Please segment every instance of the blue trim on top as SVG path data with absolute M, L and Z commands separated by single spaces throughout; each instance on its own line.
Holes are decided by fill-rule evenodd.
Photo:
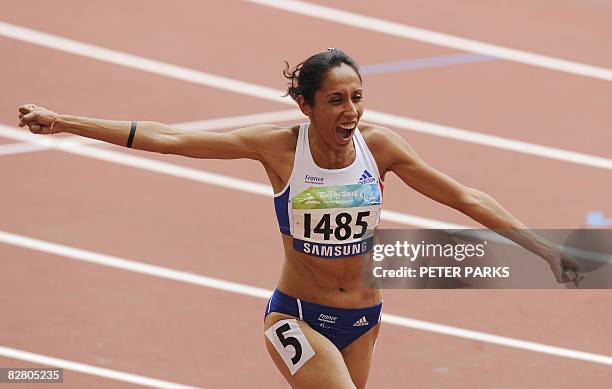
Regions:
M 288 210 L 288 205 L 290 190 L 290 186 L 287 186 L 286 190 L 280 195 L 274 198 L 274 202 L 275 210 L 281 234 L 290 235 L 290 230 Z

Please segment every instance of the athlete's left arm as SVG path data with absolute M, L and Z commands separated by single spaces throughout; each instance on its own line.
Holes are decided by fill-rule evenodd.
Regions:
M 476 189 L 464 185 L 427 164 L 400 135 L 390 130 L 382 128 L 377 128 L 371 137 L 374 148 L 386 151 L 377 154 L 383 156 L 378 160 L 384 170 L 380 173 L 391 171 L 398 175 L 405 183 L 422 194 L 436 201 L 458 210 L 479 223 L 507 237 L 546 260 L 559 283 L 573 282 L 577 285 L 584 276 L 578 272 L 578 266 L 573 260 L 564 254 L 559 246 L 546 240 L 529 229 L 488 194 Z

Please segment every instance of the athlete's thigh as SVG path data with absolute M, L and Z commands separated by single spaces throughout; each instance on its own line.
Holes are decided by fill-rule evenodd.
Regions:
M 374 349 L 374 345 L 378 336 L 380 324 L 377 324 L 368 331 L 346 347 L 341 352 L 353 382 L 360 389 L 365 388 L 369 373 Z
M 329 340 L 302 321 L 291 316 L 273 312 L 268 315 L 264 322 L 265 340 L 267 349 L 277 367 L 292 387 L 299 389 L 322 388 L 355 389 L 354 385 L 341 353 Z M 296 338 L 300 343 L 300 351 L 298 359 L 295 346 Z M 274 337 L 273 344 L 268 336 Z M 289 367 L 295 370 L 293 375 Z M 296 323 L 299 329 L 295 328 Z

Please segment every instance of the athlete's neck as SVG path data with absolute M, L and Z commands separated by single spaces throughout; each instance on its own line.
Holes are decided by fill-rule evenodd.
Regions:
M 316 165 L 325 169 L 340 169 L 351 165 L 355 159 L 356 155 L 354 142 L 352 141 L 344 147 L 335 149 L 329 147 L 311 124 L 308 133 L 308 139 L 312 157 Z

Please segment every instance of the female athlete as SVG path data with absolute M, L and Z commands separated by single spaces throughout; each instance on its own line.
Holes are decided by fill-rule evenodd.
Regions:
M 487 194 L 463 185 L 426 164 L 401 136 L 389 129 L 360 122 L 364 109 L 362 81 L 356 62 L 339 49 L 329 49 L 312 56 L 291 71 L 288 65 L 284 73 L 289 80 L 288 92 L 310 122 L 285 128 L 272 125 L 261 125 L 243 128 L 226 133 L 180 131 L 158 122 L 147 121 L 133 122 L 104 120 L 59 114 L 32 104 L 19 107 L 20 127 L 27 126 L 35 134 L 69 133 L 148 151 L 208 159 L 255 159 L 263 165 L 275 194 L 274 203 L 284 246 L 285 260 L 278 285 L 265 307 L 264 331 L 266 346 L 274 363 L 293 388 L 365 388 L 375 342 L 378 334 L 382 303 L 380 290 L 361 287 L 360 256 L 372 248 L 372 231 L 378 224 L 382 201 L 383 181 L 388 171 L 397 174 L 407 185 L 438 202 L 457 209 L 488 228 L 508 231 L 509 238 L 545 259 L 549 264 L 558 282 L 579 282 L 582 278 L 575 263 L 558 249 L 531 232 Z

